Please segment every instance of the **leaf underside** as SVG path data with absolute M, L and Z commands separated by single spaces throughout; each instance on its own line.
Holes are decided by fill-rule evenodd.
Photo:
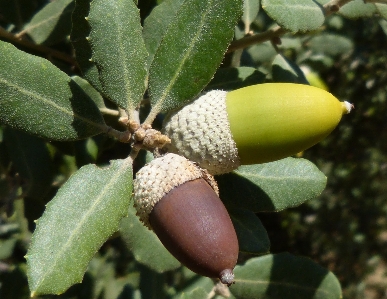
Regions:
M 302 31 L 300 32 L 315 30 L 322 26 L 325 20 L 325 18 L 322 6 L 315 1 L 305 0 L 262 0 L 262 7 L 269 16 L 282 27 L 292 32 Z
M 61 294 L 72 285 L 81 281 L 89 262 L 95 253 L 111 234 L 118 230 L 120 221 L 127 213 L 132 191 L 132 166 L 129 160 L 115 160 L 107 168 L 100 168 L 90 164 L 81 168 L 62 186 L 55 197 L 49 202 L 43 215 L 38 221 L 27 256 L 28 278 L 30 288 L 32 295 L 45 294 Z

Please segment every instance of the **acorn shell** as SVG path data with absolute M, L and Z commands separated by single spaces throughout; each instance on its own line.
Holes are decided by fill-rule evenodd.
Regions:
M 200 168 L 192 162 L 181 156 L 171 153 L 170 153 L 153 160 L 138 171 L 134 183 L 134 206 L 141 221 L 150 229 L 152 229 L 149 223 L 149 215 L 153 209 L 154 205 L 165 195 L 174 188 L 188 181 L 200 178 L 205 179 L 217 195 L 218 193 L 218 187 L 213 177 L 205 170 Z
M 161 199 L 154 207 L 149 219 L 151 226 L 165 247 L 183 264 L 194 272 L 207 277 L 220 278 L 223 283 L 228 284 L 233 283 L 233 277 L 232 270 L 235 266 L 237 261 L 239 249 L 237 237 L 233 225 L 226 209 L 217 195 L 204 179 L 200 178 L 180 185 L 172 190 Z
M 346 106 L 330 93 L 322 89 L 307 85 L 287 83 L 266 83 L 247 87 L 229 92 L 226 97 L 226 105 L 230 129 L 237 148 L 240 161 L 242 165 L 264 163 L 281 159 L 298 153 L 309 148 L 319 142 L 331 133 L 340 121 L 343 114 L 347 113 Z

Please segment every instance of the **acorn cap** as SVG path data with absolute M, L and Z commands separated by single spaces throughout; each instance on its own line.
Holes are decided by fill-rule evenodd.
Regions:
M 171 153 L 169 153 L 153 160 L 138 171 L 134 183 L 134 206 L 141 221 L 150 229 L 152 228 L 149 222 L 149 215 L 152 211 L 155 204 L 174 188 L 189 181 L 202 178 L 210 185 L 217 195 L 219 194 L 217 184 L 213 178 L 206 170 L 202 169 L 192 162 L 181 156 Z
M 212 175 L 230 172 L 235 169 L 240 165 L 238 151 L 231 132 L 226 107 L 226 98 L 227 92 L 220 90 L 214 90 L 204 94 L 191 103 L 187 105 L 180 110 L 169 115 L 164 122 L 164 134 L 171 138 L 172 142 L 166 147 L 169 152 L 180 154 L 199 164 L 203 168 L 207 169 Z

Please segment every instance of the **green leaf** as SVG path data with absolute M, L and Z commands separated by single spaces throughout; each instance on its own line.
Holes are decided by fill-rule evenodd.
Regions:
M 305 76 L 303 72 L 297 64 L 289 60 L 284 56 L 282 54 L 278 54 L 275 58 L 272 65 L 272 76 L 274 82 L 281 82 L 296 83 L 310 85 Z
M 385 4 L 375 3 L 375 5 L 377 9 L 377 10 L 381 16 L 383 18 L 387 20 L 387 4 Z
M 98 152 L 98 146 L 95 141 L 91 138 L 89 138 L 85 140 L 81 140 L 74 142 L 74 151 L 76 162 L 77 167 L 79 168 L 87 164 L 94 163 L 95 163 L 97 158 Z
M 75 6 L 74 10 L 72 14 L 72 28 L 70 38 L 76 54 L 76 58 L 84 78 L 100 92 L 102 93 L 103 91 L 102 85 L 99 79 L 99 72 L 95 63 L 91 60 L 92 54 L 92 50 L 90 45 L 87 39 L 90 34 L 90 26 L 87 20 L 86 20 L 89 13 L 90 7 L 90 0 L 75 0 Z
M 322 6 L 314 1 L 308 0 L 262 0 L 262 7 L 269 16 L 282 27 L 292 32 L 302 31 L 300 32 L 315 30 L 322 26 L 325 20 L 325 18 Z
M 253 61 L 252 62 L 258 64 L 256 65 L 266 64 L 270 61 L 272 61 L 277 54 L 277 53 L 270 41 L 255 45 L 254 45 L 246 49 L 246 53 L 247 53 L 249 59 L 247 63 L 251 64 L 251 60 Z M 243 55 L 242 58 L 243 60 Z
M 152 113 L 165 112 L 178 107 L 189 101 L 202 90 L 212 77 L 222 60 L 227 47 L 233 36 L 236 23 L 241 14 L 242 6 L 242 0 L 186 0 L 181 6 L 174 20 L 169 27 L 158 48 L 150 68 L 149 83 L 149 92 L 152 106 Z
M 260 6 L 260 0 L 244 0 L 242 20 L 245 26 L 245 34 L 248 34 L 250 30 L 250 26 L 251 24 L 256 18 L 259 12 Z
M 236 68 L 222 68 L 218 69 L 210 83 L 206 87 L 205 89 L 208 90 L 220 89 L 228 91 L 238 89 L 244 87 L 261 83 L 265 82 L 266 74 L 254 68 L 250 67 L 238 67 Z
M 314 53 L 327 54 L 325 55 L 335 56 L 339 55 L 346 54 L 354 49 L 353 42 L 347 37 L 334 34 L 326 33 L 321 34 L 314 37 L 309 40 L 308 45 Z
M 241 166 L 234 172 L 216 177 L 220 191 L 220 197 L 227 206 L 246 209 L 256 212 L 269 211 L 277 211 L 300 205 L 307 200 L 314 198 L 322 192 L 326 184 L 326 177 L 314 164 L 307 160 L 296 158 L 286 158 L 281 160 L 269 163 L 262 164 Z
M 121 235 L 127 246 L 132 253 L 137 262 L 145 265 L 158 273 L 162 273 L 180 267 L 180 263 L 167 251 L 153 231 L 151 231 L 142 224 L 136 214 L 133 204 L 131 204 L 129 210 L 129 217 L 122 219 L 120 229 Z
M 238 239 L 240 251 L 255 254 L 261 254 L 268 253 L 270 249 L 270 241 L 266 230 L 257 216 L 252 212 L 247 210 L 237 209 L 229 209 L 228 211 L 236 231 Z
M 78 76 L 71 76 L 72 80 L 78 84 L 81 89 L 85 92 L 96 105 L 99 109 L 107 108 L 106 107 L 103 98 L 101 95 L 89 82 Z
M 24 191 L 29 197 L 38 198 L 40 199 L 45 196 L 49 189 L 53 178 L 53 173 L 51 157 L 44 141 L 36 137 L 6 127 L 4 130 L 4 136 L 10 158 L 16 170 L 19 174 L 26 187 Z
M 15 247 L 17 241 L 18 241 L 16 237 L 12 237 L 8 239 L 0 239 L 0 259 L 3 260 L 7 259 L 11 257 Z
M 81 281 L 89 262 L 95 253 L 111 234 L 119 229 L 120 220 L 126 216 L 132 191 L 132 168 L 130 160 L 115 160 L 107 168 L 99 168 L 94 165 L 88 165 L 83 167 L 78 171 L 63 185 L 54 198 L 47 206 L 43 215 L 38 221 L 27 256 L 29 285 L 32 295 L 45 294 L 60 294 L 72 285 Z
M 73 80 L 45 59 L 31 55 L 17 49 L 9 43 L 0 42 L 0 51 L 2 58 L 2 62 L 0 66 L 0 122 L 34 135 L 49 139 L 67 141 L 81 139 L 104 132 L 107 128 L 101 114 L 94 103 Z
M 379 24 L 381 27 L 385 35 L 387 35 L 387 21 L 383 19 L 381 19 L 380 21 L 379 19 Z
M 181 296 L 187 296 L 190 294 L 195 294 L 198 292 L 202 292 L 200 291 L 195 291 L 198 290 L 203 290 L 207 295 L 201 298 L 207 298 L 211 297 L 209 295 L 212 291 L 214 287 L 214 281 L 208 277 L 200 276 L 194 273 L 186 268 L 183 268 L 183 270 L 187 270 L 189 274 L 194 274 L 194 276 L 188 276 L 183 273 L 183 277 L 190 282 L 189 284 L 185 285 L 183 289 L 178 293 L 171 298 L 176 299 L 181 299 Z
M 141 291 L 141 298 L 167 299 L 165 292 L 167 281 L 166 275 L 161 274 L 157 273 L 146 267 L 140 265 L 138 268 L 141 270 L 140 275 L 140 281 L 138 289 Z
M 257 258 L 251 259 L 242 266 L 237 266 L 234 271 L 235 277 L 235 283 L 230 287 L 230 291 L 239 299 L 254 299 L 258 298 L 273 299 L 337 299 L 342 298 L 340 283 L 333 273 L 315 263 L 311 260 L 307 258 L 294 256 L 288 253 L 280 253 L 282 254 L 268 255 Z
M 74 0 L 55 0 L 57 1 L 50 2 L 37 13 L 34 16 L 29 23 L 25 26 L 23 31 L 29 35 L 35 43 L 40 44 L 51 45 L 65 39 L 70 34 L 71 28 L 71 14 L 74 8 Z
M 175 298 L 182 299 L 199 299 L 208 298 L 208 293 L 203 289 L 199 287 L 189 292 L 183 292 L 177 297 Z
M 103 93 L 112 101 L 122 108 L 130 112 L 134 110 L 143 97 L 146 85 L 146 60 L 148 56 L 142 36 L 139 11 L 133 1 L 128 1 L 112 0 L 108 1 L 102 0 L 93 0 L 90 4 L 90 12 L 88 18 L 91 29 L 88 39 L 90 43 L 92 51 L 92 59 L 97 67 L 99 72 L 99 78 L 103 87 Z
M 154 57 L 154 55 L 168 27 L 173 20 L 177 12 L 184 0 L 166 0 L 159 5 L 154 8 L 148 17 L 144 20 L 143 36 L 146 48 L 149 54 L 148 61 L 148 66 L 150 65 Z
M 376 8 L 374 4 L 370 3 L 365 3 L 364 0 L 353 0 L 351 1 L 340 8 L 339 13 L 345 17 L 352 19 L 354 19 L 366 17 L 372 17 L 375 12 L 376 12 Z

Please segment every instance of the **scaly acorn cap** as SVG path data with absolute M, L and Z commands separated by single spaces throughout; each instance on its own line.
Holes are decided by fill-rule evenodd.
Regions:
M 153 160 L 138 171 L 134 183 L 134 206 L 137 210 L 137 214 L 146 227 L 152 230 L 152 228 L 149 222 L 149 216 L 157 202 L 161 199 L 174 188 L 187 182 L 197 179 L 202 178 L 210 185 L 217 195 L 219 195 L 218 187 L 216 182 L 214 179 L 206 170 L 202 169 L 184 157 L 171 153 L 170 153 Z
M 194 101 L 177 112 L 170 115 L 165 119 L 163 133 L 171 139 L 171 144 L 166 147 L 170 152 L 179 154 L 190 159 L 190 160 L 198 163 L 200 167 L 207 169 L 212 175 L 230 172 L 240 166 L 240 161 L 237 148 L 230 129 L 226 106 L 226 100 L 227 92 L 220 90 L 213 90 L 201 96 Z
M 171 144 L 166 147 L 168 151 L 182 155 L 195 162 L 201 167 L 207 169 L 212 175 L 230 172 L 241 165 L 265 163 L 281 159 L 298 153 L 314 145 L 326 137 L 338 124 L 343 114 L 351 112 L 352 105 L 347 102 L 341 102 L 327 91 L 307 85 L 288 83 L 268 83 L 250 86 L 229 92 L 217 90 L 208 92 L 180 110 L 171 114 L 165 119 L 163 132 L 171 139 Z

